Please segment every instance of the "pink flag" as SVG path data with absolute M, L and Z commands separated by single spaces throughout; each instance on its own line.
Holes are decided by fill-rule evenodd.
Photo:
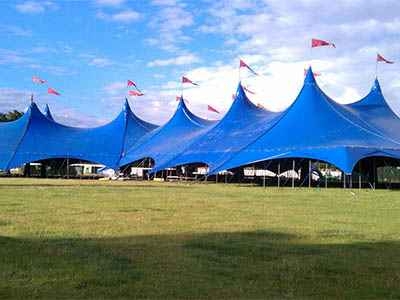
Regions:
M 377 59 L 376 57 L 377 62 L 384 62 L 389 64 L 393 64 L 394 62 L 395 61 L 390 61 L 386 59 L 381 55 L 378 53 L 377 54 Z
M 198 86 L 198 85 L 199 84 L 195 83 L 186 77 L 184 76 L 182 76 L 182 83 L 190 83 L 190 84 Z
M 315 77 L 323 75 L 319 72 L 313 72 L 313 74 Z M 307 69 L 304 69 L 304 76 L 308 75 L 307 74 Z
M 335 44 L 328 41 L 326 41 L 318 39 L 313 38 L 311 41 L 311 46 L 312 48 L 316 47 L 327 46 L 331 46 L 335 48 L 336 48 Z
M 243 86 L 243 89 L 247 92 L 251 94 L 255 95 L 255 92 L 252 91 L 247 88 L 248 87 Z
M 209 104 L 207 110 L 208 108 L 208 111 L 214 112 L 219 114 L 220 112 L 211 106 Z
M 242 67 L 246 68 L 252 73 L 255 75 L 259 75 L 259 74 L 255 72 L 252 68 L 241 59 L 240 60 L 239 68 L 243 68 Z
M 262 109 L 266 109 L 262 104 L 258 103 L 257 102 L 257 107 Z
M 32 82 L 38 84 L 42 84 L 46 83 L 46 81 L 37 76 L 32 76 Z
M 181 97 L 182 96 L 176 96 L 176 101 L 180 101 Z
M 136 83 L 134 81 L 128 80 L 127 81 L 127 85 L 128 87 L 132 86 L 137 87 Z
M 55 95 L 60 96 L 60 93 L 59 93 L 55 90 L 53 88 L 49 87 L 48 90 L 48 94 L 52 94 Z
M 145 95 L 143 93 L 136 90 L 131 90 L 127 93 L 131 96 L 141 96 Z

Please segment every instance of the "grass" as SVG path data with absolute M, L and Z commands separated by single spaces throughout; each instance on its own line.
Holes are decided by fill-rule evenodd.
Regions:
M 31 179 L 0 179 L 0 299 L 17 298 L 21 299 L 34 298 L 56 299 L 165 298 L 227 298 L 341 298 L 400 299 L 400 192 L 383 190 L 299 189 L 280 189 L 218 184 L 174 184 L 150 182 L 115 182 Z

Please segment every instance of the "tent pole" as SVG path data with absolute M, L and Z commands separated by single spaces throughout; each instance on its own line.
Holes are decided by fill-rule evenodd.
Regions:
M 293 158 L 292 167 L 292 188 L 294 188 L 294 183 L 295 179 L 294 181 L 295 167 L 295 161 Z
M 346 174 L 347 173 L 343 172 L 343 186 L 344 190 L 346 187 Z
M 67 173 L 66 171 L 67 175 L 67 179 L 69 179 L 69 159 L 67 156 L 67 163 L 66 161 L 67 165 Z
M 362 186 L 361 175 L 362 170 L 361 172 L 362 168 L 361 167 L 361 160 L 359 163 L 359 177 L 358 175 L 359 179 L 358 177 L 359 183 L 359 188 L 361 191 Z
M 373 175 L 374 179 L 372 180 L 374 180 L 373 184 L 373 188 L 376 189 L 377 174 L 376 165 L 376 159 L 374 156 L 373 161 Z
M 328 165 L 326 162 L 325 169 L 325 187 L 326 189 L 328 185 L 327 182 L 328 167 Z
M 218 183 L 218 172 L 216 175 L 216 181 L 214 182 Z
M 280 186 L 280 160 L 278 163 L 278 189 Z
M 353 187 L 353 171 L 349 176 L 349 188 L 352 189 Z
M 311 170 L 311 160 L 309 160 L 309 166 L 308 181 L 308 187 L 311 188 L 311 179 L 312 175 Z

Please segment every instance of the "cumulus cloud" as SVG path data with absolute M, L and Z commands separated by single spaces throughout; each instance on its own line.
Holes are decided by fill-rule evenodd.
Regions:
M 150 29 L 157 34 L 154 36 L 147 39 L 147 43 L 152 46 L 157 46 L 164 50 L 172 52 L 181 49 L 181 46 L 185 44 L 191 40 L 191 37 L 185 33 L 185 29 L 191 27 L 194 23 L 194 15 L 190 11 L 186 9 L 184 5 L 174 1 L 154 1 L 153 4 L 159 7 L 158 11 L 153 15 L 149 25 Z
M 120 11 L 113 13 L 106 13 L 102 11 L 101 11 L 97 13 L 97 17 L 104 20 L 122 23 L 130 23 L 139 20 L 141 16 L 140 13 L 137 12 L 131 9 L 128 9 Z
M 157 67 L 174 66 L 188 65 L 200 62 L 200 58 L 197 56 L 193 54 L 185 54 L 187 55 L 176 56 L 178 57 L 167 59 L 159 59 L 152 61 L 147 64 L 147 66 L 152 67 Z
M 101 57 L 95 57 L 90 60 L 88 64 L 91 66 L 100 67 L 102 68 L 103 67 L 111 66 L 113 63 L 110 59 Z
M 95 3 L 100 6 L 104 6 L 117 7 L 121 5 L 127 1 L 125 0 L 95 0 Z
M 26 1 L 16 5 L 15 7 L 18 12 L 28 14 L 36 14 L 45 12 L 48 9 L 54 9 L 58 7 L 52 2 L 50 1 Z
M 12 25 L 0 25 L 0 33 L 9 34 L 10 34 L 21 37 L 30 37 L 32 34 L 31 30 L 26 29 L 18 26 Z

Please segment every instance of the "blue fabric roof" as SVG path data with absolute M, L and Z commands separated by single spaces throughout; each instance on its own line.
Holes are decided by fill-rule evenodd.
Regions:
M 44 114 L 49 120 L 54 121 L 55 121 L 53 117 L 49 107 L 48 104 L 46 104 Z
M 215 124 L 215 121 L 205 120 L 193 114 L 187 107 L 182 97 L 174 114 L 167 123 L 143 137 L 135 146 L 130 148 L 121 159 L 120 166 L 126 165 L 133 162 L 146 158 L 152 158 L 157 166 L 164 163 L 174 157 L 190 144 L 192 140 L 199 136 Z
M 269 128 L 255 141 L 243 149 L 228 161 L 211 170 L 212 173 L 264 160 L 279 158 L 307 158 L 325 161 L 333 164 L 349 174 L 358 160 L 370 156 L 388 156 L 400 158 L 400 144 L 382 133 L 366 120 L 360 118 L 344 105 L 340 105 L 329 98 L 321 91 L 317 84 L 310 68 L 307 73 L 303 87 L 294 103 L 282 114 L 279 121 Z
M 194 163 L 205 163 L 211 169 L 219 165 L 229 159 L 243 148 L 253 141 L 276 121 L 279 117 L 280 113 L 271 112 L 256 106 L 249 100 L 241 84 L 239 83 L 234 101 L 228 111 L 218 124 L 197 138 L 183 151 L 167 162 L 156 167 L 154 171 L 173 166 Z
M 103 164 L 112 168 L 117 168 L 120 158 L 124 151 L 147 133 L 156 128 L 156 126 L 141 120 L 132 112 L 126 100 L 123 110 L 114 120 L 107 124 L 99 127 L 91 128 L 81 128 L 65 126 L 54 121 L 41 113 L 35 103 L 32 103 L 27 111 L 19 120 L 8 123 L 0 123 L 0 168 L 4 170 L 19 166 L 25 163 L 52 158 L 72 158 L 86 160 Z
M 367 96 L 365 96 L 362 100 L 347 105 L 355 115 L 359 116 L 362 119 L 369 124 L 370 124 L 378 131 L 384 135 L 400 143 L 400 119 L 393 111 L 389 106 L 386 101 L 383 95 L 378 79 L 375 79 L 374 84 Z

